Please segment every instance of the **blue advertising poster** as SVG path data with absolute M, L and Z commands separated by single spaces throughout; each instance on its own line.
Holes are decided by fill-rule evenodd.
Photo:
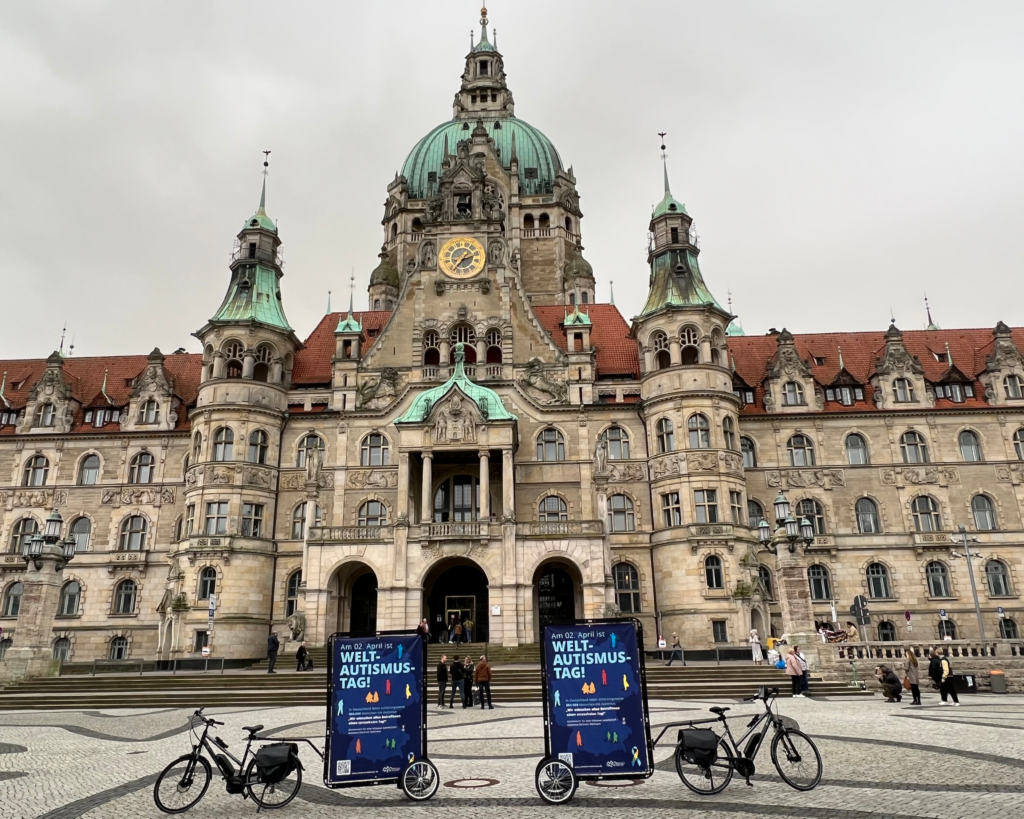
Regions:
M 544 631 L 544 669 L 546 677 L 546 707 L 550 753 L 568 762 L 579 776 L 648 776 L 654 770 L 648 751 L 650 746 L 637 624 L 633 620 L 546 627 Z
M 404 765 L 424 755 L 425 703 L 423 697 L 423 639 L 416 633 L 353 638 L 331 637 L 328 690 L 329 718 L 328 739 L 325 757 L 325 785 L 335 787 L 397 780 Z

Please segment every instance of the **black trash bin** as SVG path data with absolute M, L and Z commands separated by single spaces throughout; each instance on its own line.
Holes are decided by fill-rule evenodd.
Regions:
M 966 674 L 952 674 L 954 690 L 959 694 L 977 694 L 976 679 L 976 675 Z

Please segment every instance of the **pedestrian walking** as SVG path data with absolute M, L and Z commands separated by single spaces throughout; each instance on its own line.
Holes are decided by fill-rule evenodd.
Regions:
M 465 670 L 461 661 L 456 657 L 453 661 L 450 671 L 451 686 L 451 692 L 449 702 L 449 709 L 453 708 L 456 691 L 459 692 L 460 699 L 464 705 L 465 699 Z
M 305 671 L 308 660 L 308 651 L 306 647 L 305 641 L 302 641 L 299 646 L 296 652 L 296 662 L 297 664 L 296 671 L 300 672 Z
M 276 632 L 272 631 L 268 637 L 268 674 L 277 673 L 273 670 L 276 664 L 278 653 L 280 646 L 280 640 Z
M 907 663 L 906 670 L 906 679 L 909 684 L 912 695 L 912 705 L 921 705 L 920 686 L 920 675 L 919 662 L 915 651 L 911 648 L 906 648 Z
M 787 656 L 785 663 L 785 668 L 786 674 L 790 676 L 791 682 L 791 692 L 793 697 L 803 697 L 801 690 L 801 682 L 803 674 L 803 667 L 799 659 L 797 652 L 798 646 L 794 646 Z
M 454 635 L 453 642 L 458 645 L 463 641 L 463 627 L 460 621 L 456 620 L 454 627 Z
M 943 655 L 940 658 L 940 668 L 941 672 L 940 681 L 940 689 L 941 701 L 943 705 L 949 705 L 958 706 L 960 705 L 957 693 L 954 688 L 954 682 L 952 672 L 952 664 L 948 654 L 948 649 L 944 649 Z M 947 698 L 951 698 L 953 703 L 949 703 Z
M 673 631 L 670 647 L 670 658 L 665 664 L 666 666 L 670 666 L 674 660 L 678 658 L 681 662 L 683 661 L 681 645 L 677 634 Z
M 492 676 L 489 664 L 485 655 L 481 655 L 480 659 L 476 666 L 474 675 L 479 694 L 481 711 L 484 707 L 484 700 L 486 695 L 487 707 L 491 710 L 493 710 L 490 685 Z
M 465 642 L 469 643 L 473 642 L 472 634 L 474 626 L 474 622 L 468 617 L 463 623 L 463 627 L 465 639 Z
M 749 641 L 751 648 L 753 661 L 755 665 L 761 665 L 763 660 L 763 655 L 757 629 L 751 629 L 749 633 Z
M 423 618 L 420 622 L 416 630 L 418 634 L 424 637 L 429 643 L 429 627 L 427 619 Z
M 463 661 L 465 682 L 465 690 L 463 706 L 471 708 L 474 703 L 474 696 L 473 692 L 474 682 L 474 674 L 475 668 L 469 656 L 466 656 Z
M 883 664 L 876 671 L 876 676 L 880 683 L 882 690 L 886 697 L 886 702 L 900 702 L 902 699 L 902 683 L 892 670 Z
M 447 626 L 448 643 L 452 643 L 455 642 L 455 632 L 456 616 L 453 614 L 451 614 Z
M 445 691 L 447 687 L 449 676 L 448 668 L 446 664 L 446 655 L 442 654 L 436 670 L 436 674 L 438 689 L 438 708 L 444 708 L 444 703 Z
M 794 646 L 794 652 L 797 656 L 803 670 L 801 681 L 801 694 L 807 694 L 809 687 L 809 664 L 806 656 L 800 650 L 799 646 Z

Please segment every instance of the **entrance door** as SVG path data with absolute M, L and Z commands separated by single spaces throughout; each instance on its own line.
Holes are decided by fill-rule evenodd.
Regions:
M 574 581 L 567 571 L 557 566 L 549 566 L 543 570 L 538 579 L 538 610 L 540 627 L 570 622 L 576 618 Z
M 461 623 L 470 618 L 474 624 L 472 635 L 474 642 L 487 642 L 489 636 L 488 625 L 488 590 L 486 577 L 480 568 L 466 561 L 442 564 L 424 580 L 424 614 L 430 624 L 432 641 L 446 641 L 453 614 Z
M 373 635 L 376 631 L 377 599 L 377 580 L 375 574 L 368 572 L 356 578 L 353 584 L 351 595 L 351 608 L 350 631 L 353 636 Z

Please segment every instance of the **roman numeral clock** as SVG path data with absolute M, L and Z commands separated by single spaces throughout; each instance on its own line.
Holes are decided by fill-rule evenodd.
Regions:
M 486 259 L 484 246 L 476 239 L 469 237 L 456 237 L 447 241 L 440 250 L 439 259 L 440 265 L 444 273 L 451 278 L 463 280 L 473 278 L 483 269 Z

